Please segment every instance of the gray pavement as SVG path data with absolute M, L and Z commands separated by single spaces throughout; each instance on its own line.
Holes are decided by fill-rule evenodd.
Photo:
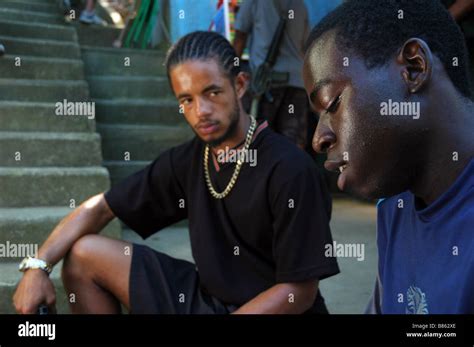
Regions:
M 341 272 L 337 275 L 322 281 L 320 285 L 321 291 L 330 312 L 335 314 L 348 313 L 363 313 L 369 299 L 375 279 L 377 264 L 376 239 L 376 216 L 375 205 L 347 198 L 335 198 L 333 202 L 333 211 L 331 225 L 333 239 L 338 244 L 355 244 L 364 245 L 363 261 L 359 261 L 354 257 L 339 257 L 338 261 Z M 124 231 L 124 239 L 141 244 L 146 244 L 155 249 L 177 258 L 193 261 L 190 248 L 190 243 L 187 228 L 170 228 L 163 230 L 144 241 L 132 231 Z
M 337 243 L 349 243 L 364 244 L 364 261 L 359 261 L 355 258 L 338 258 L 338 262 L 341 272 L 337 275 L 322 281 L 320 287 L 330 313 L 363 313 L 373 289 L 377 268 L 376 233 L 376 214 L 375 203 L 371 204 L 349 199 L 334 199 L 331 226 L 333 238 Z

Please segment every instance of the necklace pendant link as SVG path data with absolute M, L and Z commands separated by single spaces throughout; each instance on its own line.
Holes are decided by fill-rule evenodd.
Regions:
M 214 198 L 218 199 L 222 199 L 226 197 L 230 192 L 234 186 L 236 182 L 242 166 L 244 162 L 239 158 L 235 167 L 234 172 L 229 182 L 224 191 L 220 193 L 215 190 L 212 184 L 210 177 L 208 165 L 209 165 L 209 145 L 206 145 L 204 152 L 204 169 L 206 184 L 210 193 Z M 243 153 L 248 152 L 254 132 L 256 128 L 256 119 L 250 114 L 251 122 L 247 134 L 244 146 Z

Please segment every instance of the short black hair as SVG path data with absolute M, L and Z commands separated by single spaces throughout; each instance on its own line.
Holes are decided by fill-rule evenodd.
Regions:
M 170 70 L 175 66 L 190 60 L 201 60 L 216 59 L 226 76 L 231 80 L 238 75 L 241 70 L 239 61 L 234 48 L 226 38 L 219 34 L 214 32 L 199 31 L 195 31 L 184 36 L 169 49 L 165 61 L 165 65 L 169 79 Z
M 462 32 L 449 13 L 439 0 L 347 0 L 324 18 L 312 31 L 306 43 L 305 51 L 307 52 L 322 35 L 331 30 L 336 30 L 336 42 L 353 53 L 362 56 L 368 69 L 378 66 L 382 66 L 388 62 L 389 58 L 395 54 L 409 38 L 416 37 L 425 40 L 432 51 L 441 61 L 448 75 L 456 89 L 465 97 L 470 97 L 471 93 L 468 69 L 468 58 L 466 46 Z M 456 56 L 458 65 L 453 67 L 453 60 Z M 399 15 L 403 15 L 403 19 L 399 19 Z

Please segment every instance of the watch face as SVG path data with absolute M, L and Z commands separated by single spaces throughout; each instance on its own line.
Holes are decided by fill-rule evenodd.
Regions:
M 26 258 L 22 260 L 19 266 L 19 270 L 21 271 L 25 270 L 25 269 L 27 262 L 27 258 Z
M 23 259 L 19 266 L 19 271 L 25 272 L 28 269 L 41 269 L 48 273 L 48 275 L 51 271 L 51 265 L 48 264 L 42 260 L 28 257 L 28 258 Z

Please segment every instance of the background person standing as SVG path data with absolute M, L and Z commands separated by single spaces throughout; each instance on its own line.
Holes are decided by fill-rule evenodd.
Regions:
M 278 56 L 272 71 L 281 75 L 286 74 L 287 78 L 283 81 L 273 81 L 269 89 L 269 94 L 261 98 L 257 117 L 268 119 L 270 127 L 277 132 L 287 137 L 300 147 L 305 148 L 307 141 L 307 128 L 309 107 L 302 80 L 301 73 L 303 61 L 303 47 L 309 32 L 309 26 L 307 9 L 303 0 L 276 0 L 272 1 L 260 0 L 250 1 L 246 0 L 242 4 L 237 15 L 235 26 L 236 34 L 234 44 L 238 57 L 242 56 L 243 51 L 248 43 L 250 58 L 250 68 L 253 74 L 260 65 L 264 63 L 281 15 L 287 19 L 282 39 L 278 51 Z

